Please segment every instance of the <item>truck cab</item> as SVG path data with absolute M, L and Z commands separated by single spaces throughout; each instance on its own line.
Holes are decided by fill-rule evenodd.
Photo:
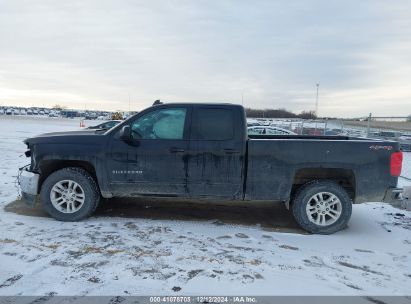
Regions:
M 244 111 L 241 106 L 225 105 L 206 105 L 168 104 L 152 107 L 118 127 L 109 131 L 110 139 L 108 143 L 107 169 L 110 185 L 114 196 L 156 195 L 161 196 L 197 197 L 215 197 L 225 199 L 243 199 L 244 171 L 246 152 L 246 131 Z

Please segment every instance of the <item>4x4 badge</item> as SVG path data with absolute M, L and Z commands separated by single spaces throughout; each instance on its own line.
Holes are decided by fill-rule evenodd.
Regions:
M 387 146 L 377 145 L 373 145 L 369 147 L 370 149 L 375 150 L 385 150 L 390 151 L 394 148 L 391 146 Z

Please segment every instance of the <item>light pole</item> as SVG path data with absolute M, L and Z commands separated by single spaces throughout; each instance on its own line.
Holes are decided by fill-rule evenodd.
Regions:
M 320 84 L 318 82 L 316 85 L 316 99 L 315 110 L 315 114 L 318 118 L 318 106 L 319 92 L 319 88 Z

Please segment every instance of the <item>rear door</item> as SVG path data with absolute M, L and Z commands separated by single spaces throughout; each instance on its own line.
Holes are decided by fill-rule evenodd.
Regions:
M 187 185 L 190 197 L 204 197 L 232 199 L 242 199 L 243 189 L 245 146 L 243 118 L 240 111 L 235 107 L 214 106 L 198 106 L 193 107 L 192 118 L 192 125 L 189 146 Z

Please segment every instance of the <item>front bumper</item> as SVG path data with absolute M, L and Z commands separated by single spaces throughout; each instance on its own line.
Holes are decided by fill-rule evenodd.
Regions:
M 397 204 L 401 204 L 402 200 L 403 202 L 402 192 L 403 194 L 403 189 L 401 188 L 388 188 L 386 192 L 384 197 L 383 202 L 395 205 Z
M 25 203 L 31 206 L 34 206 L 36 201 L 38 192 L 39 174 L 34 173 L 29 171 L 25 168 L 23 168 L 19 170 L 18 181 L 20 188 L 23 200 L 25 201 Z

